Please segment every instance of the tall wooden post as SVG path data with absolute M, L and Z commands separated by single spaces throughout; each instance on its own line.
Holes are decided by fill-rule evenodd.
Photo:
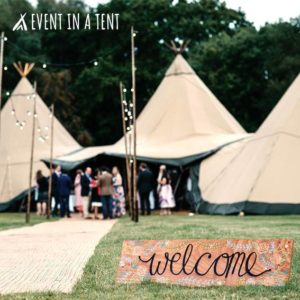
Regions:
M 52 182 L 53 164 L 53 154 L 54 136 L 54 104 L 52 104 L 50 109 L 51 111 L 51 127 L 50 146 L 50 162 L 49 166 L 50 172 L 49 180 L 48 193 L 48 198 L 47 215 L 47 219 L 51 218 L 50 217 L 51 212 L 52 194 Z
M 132 128 L 133 124 L 132 117 L 132 109 L 131 104 L 133 103 L 130 103 L 128 110 L 129 111 L 131 112 L 131 115 L 128 114 L 129 118 L 129 126 L 130 130 L 128 132 L 129 151 L 129 159 L 130 177 L 131 198 L 131 200 L 132 213 L 131 218 L 133 222 L 135 218 L 135 211 L 134 207 L 135 207 L 133 195 L 133 186 L 132 182 L 133 168 L 133 148 L 133 139 Z
M 31 193 L 32 184 L 33 168 L 34 155 L 35 137 L 35 127 L 37 114 L 36 109 L 36 80 L 34 83 L 33 106 L 33 116 L 32 133 L 31 150 L 30 161 L 29 180 L 28 194 L 27 201 L 26 221 L 26 223 L 29 223 L 30 221 L 30 216 L 31 200 L 32 196 L 31 198 L 32 191 Z
M 132 216 L 132 207 L 131 203 L 132 195 L 131 173 L 130 162 L 128 144 L 128 136 L 126 128 L 126 123 L 124 107 L 125 103 L 124 94 L 124 88 L 122 82 L 120 82 L 120 94 L 121 106 L 122 118 L 123 132 L 125 147 L 125 159 L 126 163 L 127 179 L 128 192 L 129 206 L 129 215 Z M 128 109 L 128 104 L 127 107 Z
M 137 222 L 139 221 L 139 212 L 137 194 L 137 162 L 136 158 L 137 152 L 136 154 L 137 146 L 137 141 L 136 120 L 136 87 L 135 74 L 136 70 L 135 63 L 135 45 L 134 41 L 136 34 L 132 25 L 131 30 L 131 47 L 132 69 L 132 91 L 133 113 L 133 192 L 134 206 L 135 216 L 134 221 Z
M 0 42 L 0 110 L 1 112 L 2 104 L 2 85 L 3 71 L 3 67 L 4 49 L 4 41 L 5 37 L 4 32 L 1 33 Z M 1 115 L 2 115 L 0 112 L 0 146 L 1 144 L 2 128 L 2 124 Z

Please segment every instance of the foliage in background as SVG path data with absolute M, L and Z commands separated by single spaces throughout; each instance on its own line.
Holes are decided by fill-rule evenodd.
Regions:
M 138 32 L 136 40 L 137 84 L 138 112 L 141 111 L 157 87 L 174 56 L 167 47 L 162 44 L 163 40 L 191 40 L 189 51 L 184 54 L 203 80 L 229 110 L 248 131 L 255 131 L 285 90 L 299 72 L 300 62 L 300 55 L 297 47 L 300 43 L 300 23 L 298 18 L 288 23 L 283 23 L 266 25 L 258 31 L 246 20 L 243 12 L 227 8 L 225 4 L 218 0 L 185 1 L 181 0 L 175 4 L 170 0 L 112 0 L 108 4 L 99 5 L 96 10 L 89 8 L 80 0 L 57 1 L 53 0 L 39 0 L 36 9 L 25 0 L 1 0 L 0 5 L 0 30 L 4 30 L 9 39 L 5 49 L 5 62 L 10 68 L 4 74 L 4 92 L 13 89 L 19 79 L 17 73 L 12 70 L 11 63 L 15 61 L 39 62 L 29 77 L 38 81 L 38 90 L 47 103 L 55 103 L 58 118 L 77 140 L 84 145 L 101 145 L 113 143 L 122 135 L 120 115 L 119 92 L 119 81 L 122 80 L 130 91 L 131 76 L 130 47 L 130 28 L 133 24 Z M 22 12 L 66 13 L 80 12 L 83 16 L 87 13 L 120 13 L 120 29 L 116 31 L 56 31 L 12 32 L 11 28 Z M 91 60 L 97 57 L 100 64 L 96 67 L 91 64 L 70 67 L 66 66 L 42 68 L 42 63 L 61 63 L 65 64 Z

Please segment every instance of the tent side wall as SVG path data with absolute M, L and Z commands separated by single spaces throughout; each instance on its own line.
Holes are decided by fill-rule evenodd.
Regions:
M 196 206 L 196 213 L 214 214 L 223 215 L 238 214 L 242 211 L 247 214 L 270 215 L 296 214 L 300 214 L 300 204 L 285 203 L 283 198 L 282 203 L 274 203 L 258 202 L 247 200 L 231 203 L 214 203 L 206 200 L 201 193 L 201 190 L 199 182 L 201 181 L 200 174 L 201 167 L 201 163 L 193 165 L 193 177 L 192 177 L 194 189 L 194 195 L 199 195 L 199 201 Z

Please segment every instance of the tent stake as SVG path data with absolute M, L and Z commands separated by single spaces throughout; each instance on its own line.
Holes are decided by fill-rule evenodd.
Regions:
M 54 104 L 52 104 L 51 107 L 51 132 L 50 151 L 50 159 L 49 170 L 50 172 L 48 190 L 48 198 L 47 215 L 47 219 L 51 218 L 50 217 L 51 212 L 52 188 L 52 182 L 53 164 L 53 154 L 54 136 Z
M 29 223 L 30 221 L 30 217 L 31 197 L 32 192 L 31 190 L 32 186 L 33 166 L 34 153 L 35 139 L 35 133 L 36 113 L 36 80 L 34 83 L 34 97 L 33 102 L 34 100 L 33 107 L 33 115 L 32 134 L 31 153 L 30 157 L 30 161 L 29 180 L 28 194 L 27 201 L 27 206 L 26 219 L 26 223 Z
M 137 162 L 136 158 L 137 152 L 136 154 L 137 142 L 136 120 L 136 90 L 135 69 L 136 71 L 135 62 L 135 48 L 134 39 L 136 35 L 136 33 L 134 30 L 133 25 L 131 28 L 131 47 L 132 69 L 132 91 L 133 113 L 133 188 L 134 210 L 134 217 L 135 215 L 134 221 L 137 222 L 139 221 L 139 211 L 137 195 Z
M 129 216 L 132 216 L 132 207 L 131 203 L 132 199 L 132 192 L 131 175 L 130 164 L 128 150 L 128 145 L 126 129 L 126 124 L 124 106 L 124 102 L 123 85 L 121 81 L 120 84 L 120 95 L 121 105 L 122 119 L 123 131 L 125 146 L 125 159 L 126 163 L 127 179 L 128 194 L 129 204 Z

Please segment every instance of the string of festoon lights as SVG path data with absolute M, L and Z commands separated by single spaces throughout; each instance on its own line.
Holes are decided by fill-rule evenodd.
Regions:
M 25 101 L 30 101 L 34 99 L 37 95 L 34 93 L 29 93 L 25 94 L 15 94 L 11 95 L 10 99 L 11 107 L 11 113 L 12 117 L 14 117 L 15 121 L 15 125 L 21 130 L 23 130 L 27 123 L 26 119 L 21 120 L 20 116 L 16 110 L 14 102 L 14 98 L 19 97 L 23 97 L 27 100 Z M 49 112 L 48 119 L 48 124 L 44 126 L 41 126 L 41 121 L 40 121 L 38 113 L 35 111 L 27 110 L 26 113 L 27 118 L 31 118 L 32 117 L 36 118 L 36 119 L 38 138 L 40 142 L 47 142 L 45 141 L 49 139 L 48 130 L 49 132 L 50 123 L 50 119 L 53 117 L 51 112 Z
M 127 90 L 125 86 L 123 89 L 123 104 L 125 116 L 125 121 L 126 131 L 128 135 L 128 139 L 129 141 L 128 145 L 129 147 L 128 152 L 131 165 L 133 162 L 133 157 L 132 159 L 133 154 L 132 152 L 133 144 L 132 146 L 133 138 L 133 105 L 132 100 L 127 100 L 126 94 L 127 96 Z M 133 92 L 133 89 L 131 89 L 131 92 Z
M 44 61 L 45 62 L 37 61 L 26 51 L 14 43 L 8 40 L 6 36 L 4 38 L 4 42 L 13 47 L 19 51 L 21 51 L 28 61 L 34 61 L 35 66 L 40 67 L 45 70 L 49 67 L 62 67 L 67 68 L 79 66 L 89 66 L 98 67 L 101 59 L 104 57 L 97 57 L 86 61 L 82 61 L 73 63 L 56 63 Z M 27 123 L 27 120 L 19 118 L 19 113 L 16 109 L 15 103 L 14 102 L 14 98 L 19 97 L 23 97 L 29 101 L 36 97 L 36 93 L 18 94 L 12 94 L 8 91 L 4 94 L 8 97 L 10 97 L 11 109 L 11 114 L 15 119 L 15 123 L 17 127 L 21 130 L 23 130 Z M 50 110 L 48 124 L 45 126 L 41 126 L 42 122 L 40 121 L 38 113 L 27 110 L 26 114 L 28 118 L 32 116 L 36 119 L 38 138 L 40 142 L 46 142 L 49 138 L 48 132 L 50 127 L 50 120 L 52 117 L 52 113 Z M 3 67 L 3 71 L 9 71 L 9 64 L 5 64 Z M 106 56 L 110 54 L 111 53 L 107 53 Z
M 58 68 L 60 67 L 67 68 L 83 66 L 89 66 L 98 67 L 100 64 L 101 59 L 103 59 L 110 54 L 110 52 L 103 56 L 94 57 L 94 58 L 88 60 L 71 63 L 63 63 L 44 61 L 36 60 L 36 57 L 34 57 L 29 53 L 25 50 L 21 48 L 17 45 L 14 43 L 10 41 L 5 36 L 4 40 L 7 44 L 15 48 L 20 52 L 22 52 L 26 59 L 27 60 L 35 63 L 35 66 L 44 69 L 46 69 L 50 67 L 54 67 Z M 9 68 L 9 64 L 8 63 L 4 65 L 3 70 L 8 72 Z

